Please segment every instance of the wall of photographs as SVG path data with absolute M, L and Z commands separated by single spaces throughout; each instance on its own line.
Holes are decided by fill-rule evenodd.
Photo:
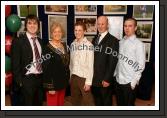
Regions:
M 124 35 L 123 30 L 123 21 L 128 17 L 133 17 L 137 19 L 137 29 L 136 34 L 139 39 L 145 43 L 146 53 L 146 61 L 147 63 L 142 78 L 154 78 L 154 73 L 155 51 L 155 39 L 154 24 L 155 20 L 154 15 L 154 6 L 152 5 L 74 5 L 21 5 L 13 5 L 12 8 L 12 12 L 18 15 L 22 20 L 22 26 L 18 32 L 17 31 L 17 36 L 21 33 L 23 32 L 24 26 L 24 21 L 25 17 L 29 14 L 34 14 L 38 16 L 40 20 L 40 33 L 39 35 L 42 39 L 44 43 L 46 43 L 51 39 L 50 36 L 50 28 L 49 28 L 53 21 L 55 21 L 61 23 L 65 31 L 65 35 L 63 39 L 69 46 L 74 39 L 74 23 L 77 21 L 81 21 L 85 23 L 86 25 L 86 34 L 87 38 L 91 41 L 95 36 L 97 33 L 97 29 L 96 25 L 97 17 L 100 15 L 104 15 L 108 17 L 109 21 L 109 32 L 120 40 L 122 39 Z M 147 80 L 143 80 L 143 81 L 147 81 L 149 83 L 154 82 L 151 80 L 152 81 Z
M 96 21 L 98 16 L 100 15 L 104 15 L 108 16 L 109 22 L 109 32 L 116 37 L 121 40 L 122 39 L 124 34 L 123 31 L 123 22 L 126 17 L 133 17 L 137 19 L 138 20 L 137 25 L 137 30 L 136 34 L 139 39 L 145 43 L 146 51 L 146 62 L 154 61 L 154 53 L 152 57 L 151 54 L 151 48 L 153 44 L 152 43 L 154 40 L 154 6 L 152 5 L 103 5 L 74 5 L 76 6 L 70 5 L 16 5 L 18 6 L 13 6 L 14 12 L 23 20 L 22 22 L 22 26 L 18 32 L 17 33 L 17 37 L 20 33 L 24 32 L 24 19 L 27 15 L 28 14 L 34 14 L 38 16 L 41 22 L 40 32 L 39 36 L 43 38 L 44 42 L 47 43 L 50 38 L 50 25 L 55 21 L 61 23 L 65 31 L 65 35 L 63 39 L 63 41 L 70 45 L 74 38 L 75 38 L 73 32 L 74 27 L 74 23 L 77 21 L 83 21 L 86 25 L 87 31 L 86 29 L 86 34 L 87 38 L 91 41 L 95 36 L 97 33 Z

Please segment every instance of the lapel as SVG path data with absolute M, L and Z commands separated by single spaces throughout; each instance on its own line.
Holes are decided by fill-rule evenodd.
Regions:
M 97 38 L 97 36 L 94 36 L 96 37 L 92 40 L 92 43 L 95 47 L 95 41 Z
M 24 53 L 28 53 L 30 57 L 31 55 L 33 58 L 33 52 L 31 46 L 31 45 L 28 38 L 26 34 L 24 36 L 23 42 L 24 41 L 23 45 L 26 51 L 28 50 L 29 51 Z

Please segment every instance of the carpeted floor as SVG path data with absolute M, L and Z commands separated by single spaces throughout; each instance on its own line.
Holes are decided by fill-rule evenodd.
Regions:
M 155 104 L 155 91 L 153 87 L 152 91 L 151 98 L 150 100 L 144 100 L 137 98 L 135 104 L 137 106 L 154 106 Z M 6 94 L 5 99 L 5 105 L 7 106 L 11 106 L 11 104 L 10 95 L 8 94 Z M 66 96 L 65 99 L 65 106 L 71 106 L 72 105 L 71 102 L 71 96 Z M 113 106 L 116 106 L 116 99 L 114 94 L 113 97 Z M 45 101 L 44 104 L 45 105 L 46 105 Z

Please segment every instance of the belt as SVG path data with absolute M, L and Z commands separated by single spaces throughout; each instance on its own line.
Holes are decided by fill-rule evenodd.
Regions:
M 28 77 L 33 77 L 38 78 L 42 76 L 42 74 L 29 74 L 25 76 Z

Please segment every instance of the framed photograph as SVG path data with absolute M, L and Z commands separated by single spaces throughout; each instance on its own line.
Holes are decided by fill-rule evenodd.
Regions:
M 97 16 L 75 16 L 75 22 L 81 22 L 85 23 L 86 27 L 86 33 L 84 34 L 96 34 L 97 32 L 96 21 L 97 23 Z
M 66 14 L 67 16 L 68 12 L 68 5 L 46 5 L 44 6 L 45 14 Z
M 103 13 L 106 14 L 126 14 L 127 12 L 127 5 L 104 5 L 103 8 Z
M 137 20 L 152 20 L 153 18 L 154 6 L 152 5 L 133 5 L 133 17 Z
M 146 22 L 142 21 L 138 21 L 137 24 L 137 29 L 136 33 L 137 37 L 138 38 L 142 41 L 146 41 L 151 42 L 152 41 L 152 37 L 153 23 L 152 21 L 144 21 Z
M 108 16 L 109 26 L 109 33 L 116 37 L 117 39 L 121 40 L 123 37 L 123 20 L 124 20 L 123 16 Z
M 96 37 L 94 36 L 86 36 L 87 40 L 91 42 L 92 42 L 92 40 Z
M 49 36 L 48 34 L 49 38 L 48 36 L 49 40 L 51 40 L 50 28 L 53 23 L 56 22 L 61 24 L 63 28 L 64 32 L 65 33 L 63 38 L 62 41 L 63 42 L 67 42 L 67 16 L 63 16 L 53 15 L 48 15 L 48 32 Z
M 17 32 L 17 36 L 18 38 L 20 34 L 24 34 L 25 33 L 24 28 L 25 30 L 25 21 L 21 21 L 21 27 L 20 28 Z M 38 34 L 38 38 L 39 36 L 42 40 L 42 21 L 40 21 L 40 30 Z
M 146 62 L 149 62 L 150 58 L 150 53 L 151 43 L 144 43 L 145 45 L 145 52 L 146 56 L 145 54 L 146 60 Z
M 32 14 L 37 16 L 38 18 L 38 9 L 37 5 L 17 5 L 17 9 L 18 15 L 20 18 L 25 18 L 27 15 Z
M 76 5 L 74 6 L 75 10 L 75 14 L 84 15 L 97 15 L 97 5 Z

